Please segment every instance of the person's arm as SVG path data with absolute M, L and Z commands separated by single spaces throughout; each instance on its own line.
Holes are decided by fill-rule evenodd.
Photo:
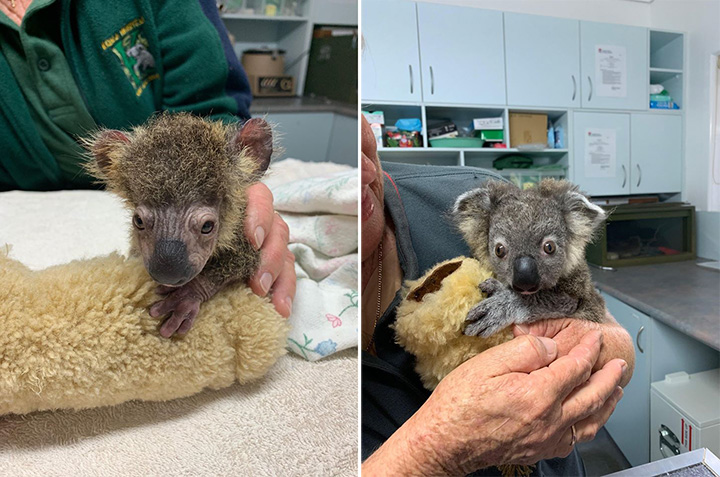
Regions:
M 158 2 L 156 23 L 161 47 L 163 71 L 163 92 L 161 109 L 172 111 L 186 111 L 226 121 L 246 120 L 250 118 L 249 108 L 252 97 L 247 77 L 231 45 L 214 0 L 177 0 Z
M 593 322 L 568 318 L 539 321 L 535 323 L 522 325 L 515 325 L 514 330 L 515 337 L 526 334 L 551 338 L 557 343 L 559 356 L 564 356 L 579 342 L 582 337 L 591 330 L 600 330 L 603 335 L 603 345 L 598 359 L 593 370 L 598 370 L 611 360 L 618 358 L 623 359 L 628 365 L 628 371 L 623 377 L 620 386 L 625 387 L 632 377 L 635 360 L 635 354 L 632 339 L 626 330 L 606 311 L 606 321 L 602 323 Z
M 565 356 L 558 358 L 558 347 L 553 340 L 544 337 L 524 336 L 495 347 L 469 360 L 445 377 L 422 407 L 391 436 L 362 466 L 362 475 L 463 475 L 488 466 L 506 464 L 533 464 L 543 459 L 570 455 L 573 446 L 571 426 L 575 425 L 578 442 L 589 441 L 609 417 L 623 392 L 618 385 L 628 366 L 620 359 L 612 360 L 593 374 L 592 370 L 600 353 L 603 334 L 592 330 Z

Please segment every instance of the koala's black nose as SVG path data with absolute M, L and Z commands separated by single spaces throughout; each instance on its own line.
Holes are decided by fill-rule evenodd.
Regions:
M 515 259 L 513 266 L 513 279 L 512 286 L 516 291 L 525 292 L 533 292 L 538 290 L 540 282 L 540 278 L 536 262 L 534 258 L 527 256 L 522 256 Z
M 149 262 L 148 271 L 151 276 L 156 282 L 166 285 L 179 285 L 187 281 L 191 276 L 192 272 L 185 243 L 178 240 L 161 240 L 156 243 L 153 255 Z

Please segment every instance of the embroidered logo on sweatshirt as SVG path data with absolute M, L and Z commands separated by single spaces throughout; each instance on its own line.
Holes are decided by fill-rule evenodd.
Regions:
M 110 50 L 118 59 L 123 70 L 135 91 L 135 95 L 139 97 L 151 81 L 158 79 L 160 75 L 156 71 L 154 58 L 149 51 L 149 44 L 142 31 L 142 26 L 145 22 L 144 17 L 132 20 L 111 36 L 102 42 L 102 50 Z

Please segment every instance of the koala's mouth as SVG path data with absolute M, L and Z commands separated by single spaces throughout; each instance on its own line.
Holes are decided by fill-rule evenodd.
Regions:
M 515 285 L 512 285 L 513 290 L 523 295 L 532 295 L 538 292 L 540 288 L 541 287 L 537 286 L 530 288 L 522 288 Z

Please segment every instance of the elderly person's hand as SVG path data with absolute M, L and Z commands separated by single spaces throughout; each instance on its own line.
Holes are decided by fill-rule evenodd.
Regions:
M 291 312 L 296 289 L 296 275 L 294 266 L 295 256 L 288 250 L 289 228 L 282 218 L 273 209 L 273 195 L 266 185 L 259 183 L 250 187 L 247 191 L 248 200 L 245 224 L 245 234 L 254 246 L 261 251 L 261 261 L 257 273 L 250 279 L 249 284 L 254 293 L 260 296 L 265 296 L 272 291 L 272 302 L 278 313 L 287 318 Z
M 620 358 L 628 362 L 628 370 L 623 376 L 620 386 L 625 387 L 630 380 L 634 371 L 635 355 L 632 339 L 626 330 L 616 322 L 614 318 L 606 311 L 605 322 L 599 323 L 569 318 L 546 320 L 539 321 L 531 324 L 515 325 L 513 329 L 515 337 L 527 334 L 551 338 L 558 344 L 558 356 L 564 356 L 580 342 L 581 338 L 591 330 L 600 330 L 603 335 L 603 344 L 597 361 L 592 371 L 600 369 L 612 359 Z
M 464 363 L 444 378 L 424 405 L 363 464 L 363 475 L 463 475 L 488 466 L 504 464 L 532 464 L 544 459 L 568 456 L 573 447 L 573 424 L 577 431 L 578 442 L 591 438 L 584 428 L 599 428 L 609 417 L 622 394 L 619 384 L 628 366 L 622 359 L 611 360 L 596 372 L 591 373 L 600 353 L 603 336 L 598 330 L 589 331 L 565 356 L 558 358 L 558 346 L 552 339 L 525 335 L 486 351 Z

